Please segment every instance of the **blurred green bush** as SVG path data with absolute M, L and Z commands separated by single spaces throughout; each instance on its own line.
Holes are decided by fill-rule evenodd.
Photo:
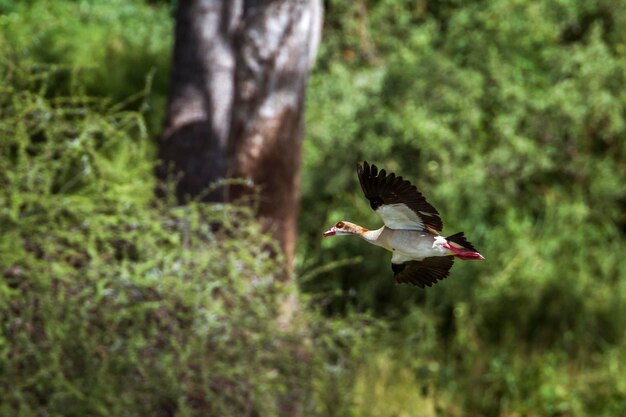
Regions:
M 259 254 L 259 247 L 272 243 L 256 229 L 250 213 L 238 207 L 191 205 L 182 209 L 169 201 L 153 201 L 153 148 L 164 111 L 172 30 L 171 1 L 0 1 L 0 375 L 0 415 L 246 415 L 275 415 L 290 388 L 301 395 L 307 415 L 342 416 L 514 416 L 614 416 L 626 413 L 626 279 L 626 261 L 623 256 L 626 215 L 626 3 L 604 0 L 520 1 L 326 1 L 324 38 L 309 88 L 298 267 L 303 298 L 303 328 L 277 333 L 275 303 L 289 290 L 272 280 L 277 265 Z M 426 291 L 392 284 L 388 253 L 351 238 L 321 239 L 321 231 L 341 218 L 375 228 L 381 223 L 361 195 L 354 166 L 364 159 L 411 179 L 443 215 L 447 235 L 463 229 L 488 260 L 482 263 L 457 262 L 449 279 Z M 376 315 L 367 320 L 354 312 Z
M 325 39 L 309 86 L 300 243 L 300 271 L 313 273 L 319 265 L 344 262 L 350 265 L 320 274 L 302 283 L 306 291 L 333 295 L 326 308 L 333 315 L 347 310 L 374 311 L 397 328 L 398 341 L 391 358 L 401 356 L 398 346 L 408 339 L 416 342 L 405 350 L 417 365 L 430 355 L 439 366 L 433 375 L 446 376 L 435 385 L 451 396 L 451 415 L 615 415 L 626 413 L 625 368 L 617 363 L 624 358 L 626 299 L 626 259 L 623 255 L 626 226 L 626 21 L 624 1 L 423 1 L 396 0 L 343 2 L 326 1 Z M 483 263 L 457 262 L 447 280 L 425 292 L 393 284 L 388 253 L 354 238 L 322 239 L 321 232 L 338 220 L 349 220 L 374 229 L 382 223 L 363 198 L 355 172 L 355 163 L 364 159 L 412 180 L 442 215 L 446 235 L 462 230 L 487 258 Z M 430 323 L 432 330 L 425 333 L 424 323 Z
M 140 0 L 115 0 L 103 2 L 96 0 L 28 1 L 0 0 L 0 53 L 7 64 L 24 66 L 45 64 L 63 67 L 72 70 L 55 72 L 47 87 L 52 90 L 72 89 L 81 89 L 83 94 L 106 98 L 119 103 L 144 90 L 146 77 L 150 77 L 151 93 L 144 101 L 138 102 L 143 108 L 134 107 L 133 110 L 143 110 L 147 125 L 153 135 L 159 134 L 165 112 L 169 71 L 170 48 L 173 37 L 173 22 L 170 8 L 165 5 L 151 6 Z
M 317 265 L 363 255 L 361 262 L 317 277 L 305 285 L 309 291 L 341 289 L 333 311 L 341 311 L 347 303 L 386 314 L 403 314 L 430 297 L 438 315 L 453 311 L 458 302 L 467 303 L 470 316 L 478 322 L 481 340 L 551 346 L 574 340 L 577 347 L 596 348 L 622 340 L 626 329 L 626 321 L 611 318 L 624 316 L 626 261 L 622 255 L 626 218 L 626 37 L 622 29 L 626 14 L 612 3 L 575 1 L 551 2 L 500 1 L 490 2 L 419 2 L 393 0 L 378 2 L 328 2 L 326 40 L 309 89 L 301 235 L 301 270 L 308 271 Z M 355 163 L 364 159 L 411 179 L 441 213 L 447 235 L 462 230 L 488 259 L 481 263 L 457 262 L 448 281 L 425 293 L 393 285 L 387 254 L 356 239 L 320 239 L 320 230 L 342 218 L 376 228 L 381 222 L 364 200 L 355 173 Z
M 6 68 L 0 86 L 0 324 L 0 416 L 70 416 L 103 415 L 109 416 L 276 415 L 291 402 L 302 404 L 308 415 L 325 415 L 320 399 L 337 392 L 337 386 L 354 372 L 351 360 L 359 351 L 368 330 L 359 328 L 361 319 L 343 325 L 341 319 L 328 323 L 313 312 L 304 311 L 295 318 L 290 329 L 280 329 L 280 306 L 293 289 L 277 278 L 283 269 L 265 248 L 276 245 L 269 236 L 262 234 L 250 209 L 233 206 L 193 203 L 184 207 L 176 206 L 174 198 L 154 201 L 153 159 L 142 115 L 78 91 L 49 91 L 46 84 L 65 70 L 44 66 Z M 335 409 L 349 406 L 349 401 L 335 402 Z

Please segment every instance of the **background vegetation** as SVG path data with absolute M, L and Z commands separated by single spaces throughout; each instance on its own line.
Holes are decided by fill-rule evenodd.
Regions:
M 153 199 L 154 146 L 164 111 L 173 23 L 169 1 L 0 1 L 0 374 L 0 412 L 4 415 L 274 415 L 293 393 L 304 400 L 307 415 L 342 416 L 614 416 L 626 414 L 626 261 L 623 255 L 626 211 L 626 2 L 575 0 L 547 1 L 327 1 L 323 44 L 309 85 L 298 274 L 304 297 L 302 325 L 287 333 L 276 332 L 275 300 L 289 290 L 271 279 L 278 267 L 258 251 L 270 241 L 258 231 L 249 212 L 237 207 L 194 204 L 184 208 Z M 361 195 L 353 165 L 362 158 L 412 179 L 442 214 L 448 235 L 463 229 L 488 260 L 456 264 L 450 278 L 425 292 L 392 283 L 387 253 L 353 239 L 320 239 L 324 228 L 343 218 L 371 227 L 380 223 Z M 305 337 L 311 342 L 304 352 L 291 342 Z

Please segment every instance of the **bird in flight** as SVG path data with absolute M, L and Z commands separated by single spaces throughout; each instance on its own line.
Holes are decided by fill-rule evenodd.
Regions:
M 380 246 L 392 252 L 392 268 L 396 283 L 409 283 L 423 288 L 447 277 L 455 258 L 463 260 L 483 260 L 484 258 L 465 237 L 462 231 L 446 238 L 440 235 L 443 224 L 438 212 L 410 182 L 393 173 L 387 174 L 384 169 L 380 170 L 364 161 L 363 165 L 357 165 L 357 172 L 361 187 L 373 210 L 377 212 L 383 220 L 384 226 L 376 230 L 371 230 L 347 221 L 340 221 L 323 234 L 327 237 L 338 235 L 356 235 L 375 245 Z

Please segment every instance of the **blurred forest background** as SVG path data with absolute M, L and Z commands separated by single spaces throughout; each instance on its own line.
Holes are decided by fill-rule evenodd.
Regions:
M 173 2 L 151 0 L 0 0 L 0 416 L 280 416 L 286 402 L 297 401 L 304 416 L 626 416 L 626 29 L 626 0 L 441 0 L 326 0 L 322 42 L 308 87 L 296 277 L 300 290 L 301 312 L 291 330 L 278 330 L 278 302 L 290 289 L 276 278 L 282 266 L 264 250 L 276 244 L 258 226 L 250 208 L 228 204 L 177 204 L 174 198 L 154 199 L 157 142 L 165 115 L 173 33 Z M 321 232 L 340 219 L 376 228 L 380 221 L 361 195 L 354 164 L 364 159 L 411 179 L 443 216 L 446 234 L 464 230 L 487 261 L 457 263 L 448 279 L 427 290 L 393 284 L 388 253 L 353 238 L 322 239 Z

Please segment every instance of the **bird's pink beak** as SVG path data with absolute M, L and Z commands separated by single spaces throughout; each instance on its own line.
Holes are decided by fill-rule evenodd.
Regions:
M 327 237 L 335 235 L 336 233 L 335 227 L 333 226 L 332 228 L 325 232 L 323 233 L 324 237 Z

